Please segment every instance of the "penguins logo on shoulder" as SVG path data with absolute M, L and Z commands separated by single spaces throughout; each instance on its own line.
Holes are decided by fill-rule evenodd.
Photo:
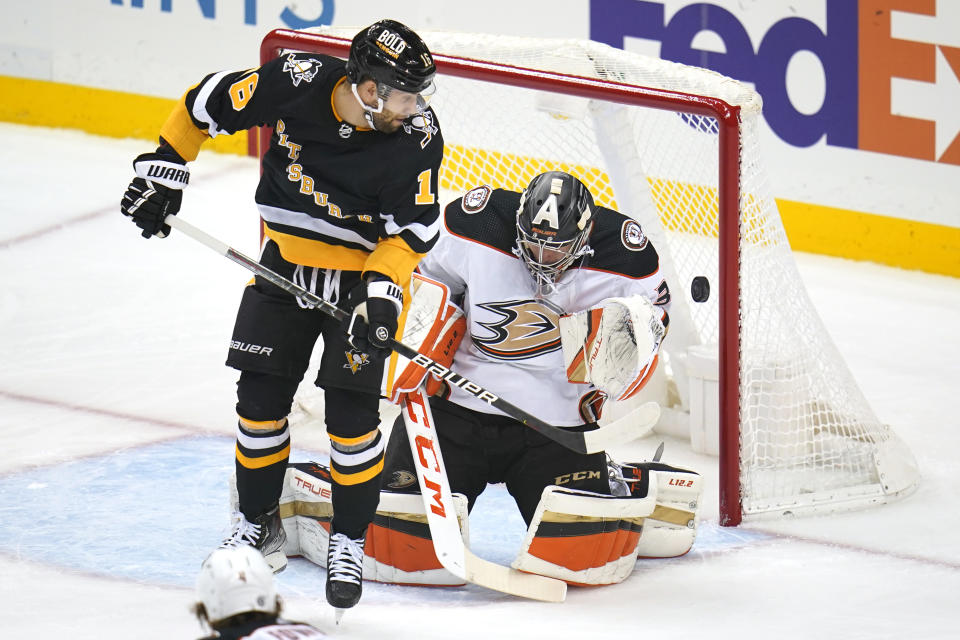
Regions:
M 639 223 L 634 220 L 628 220 L 623 223 L 621 230 L 621 238 L 622 242 L 627 249 L 634 251 L 641 251 L 647 246 L 648 240 L 643 231 Z
M 438 133 L 439 129 L 434 123 L 431 111 L 424 111 L 411 117 L 403 123 L 403 128 L 406 134 L 410 134 L 415 131 L 423 134 L 420 144 L 421 148 L 425 148 L 430 142 L 434 135 Z
M 304 60 L 297 60 L 296 54 L 290 53 L 284 62 L 283 71 L 289 73 L 294 86 L 299 86 L 300 82 L 303 81 L 310 83 L 319 72 L 322 64 L 319 60 L 312 58 Z
M 493 189 L 487 185 L 482 185 L 467 192 L 462 199 L 462 208 L 465 213 L 470 214 L 476 213 L 484 209 L 489 199 Z

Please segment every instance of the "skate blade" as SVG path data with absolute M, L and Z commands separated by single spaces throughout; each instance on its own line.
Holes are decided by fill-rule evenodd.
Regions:
M 273 573 L 276 574 L 283 572 L 287 568 L 288 560 L 284 552 L 274 552 L 264 556 Z
M 334 611 L 334 620 L 336 625 L 339 626 L 342 618 L 347 609 L 341 608 L 333 607 Z

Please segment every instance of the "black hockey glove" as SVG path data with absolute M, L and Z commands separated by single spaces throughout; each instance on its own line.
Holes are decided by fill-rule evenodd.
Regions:
M 175 215 L 180 209 L 182 197 L 182 189 L 189 183 L 189 172 L 184 161 L 172 151 L 168 153 L 157 152 L 142 154 L 135 159 L 133 164 L 136 175 L 128 187 L 121 201 L 121 212 L 125 215 L 132 217 L 134 222 L 142 231 L 141 235 L 146 238 L 156 235 L 162 238 L 169 234 L 171 228 L 163 222 L 167 215 Z
M 352 346 L 375 359 L 386 359 L 392 351 L 386 344 L 394 336 L 398 327 L 398 319 L 403 303 L 402 289 L 396 284 L 382 276 L 374 276 L 374 279 L 359 284 L 352 289 L 348 295 L 348 304 L 353 310 L 347 327 L 348 341 Z

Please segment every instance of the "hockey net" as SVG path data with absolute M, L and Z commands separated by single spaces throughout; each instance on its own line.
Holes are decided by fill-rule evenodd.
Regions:
M 673 292 L 670 331 L 664 346 L 667 378 L 662 399 L 667 419 L 682 420 L 690 405 L 687 364 L 690 349 L 715 348 L 718 354 L 720 493 L 720 522 L 735 526 L 742 518 L 843 510 L 887 501 L 915 489 L 919 476 L 911 453 L 888 426 L 878 421 L 828 335 L 805 291 L 765 176 L 759 148 L 761 99 L 751 88 L 709 70 L 649 58 L 590 41 L 527 38 L 420 31 L 435 57 L 439 75 L 433 103 L 446 143 L 440 186 L 451 198 L 481 184 L 520 191 L 539 172 L 559 169 L 573 173 L 589 186 L 597 202 L 636 218 L 661 255 L 661 268 Z M 355 28 L 323 28 L 312 33 L 277 30 L 265 37 L 260 55 L 266 61 L 286 49 L 346 56 Z M 706 276 L 713 293 L 702 304 L 692 300 L 689 286 L 695 276 Z

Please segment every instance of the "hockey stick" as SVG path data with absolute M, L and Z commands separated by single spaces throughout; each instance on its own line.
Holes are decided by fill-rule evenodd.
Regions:
M 453 504 L 453 498 L 433 423 L 432 411 L 421 389 L 404 394 L 400 404 L 435 552 L 443 567 L 463 580 L 498 591 L 532 599 L 550 602 L 562 602 L 565 598 L 567 584 L 560 580 L 535 574 L 522 572 L 479 558 L 464 545 Z
M 576 432 L 546 423 L 412 348 L 392 338 L 386 343 L 389 347 L 437 377 L 487 403 L 552 440 L 573 451 L 584 454 L 600 452 L 614 445 L 626 442 L 639 436 L 655 423 L 660 412 L 658 403 L 649 402 L 610 424 L 589 432 Z M 347 321 L 350 317 L 349 313 L 301 287 L 180 218 L 169 214 L 165 220 L 166 224 L 180 231 L 291 294 L 305 303 L 341 321 Z

